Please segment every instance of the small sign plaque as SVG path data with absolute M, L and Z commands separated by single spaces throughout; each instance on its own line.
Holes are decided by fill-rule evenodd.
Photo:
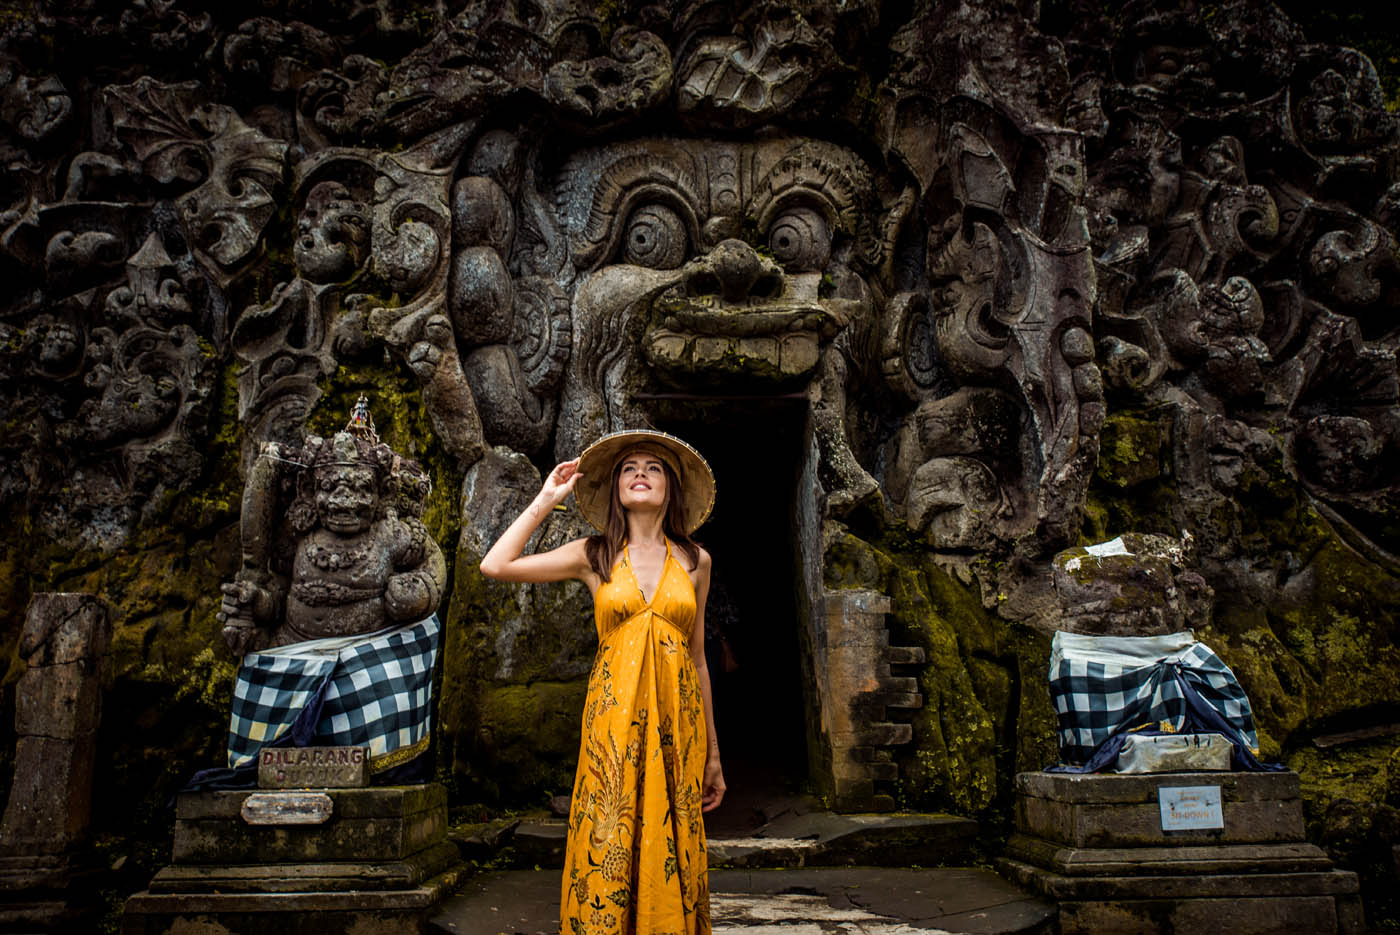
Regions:
M 264 748 L 259 755 L 258 786 L 265 789 L 325 788 L 360 788 L 369 785 L 369 751 L 367 747 L 304 747 L 300 748 Z
M 270 825 L 274 826 L 323 824 L 330 818 L 333 811 L 333 800 L 325 793 L 284 792 L 280 793 L 254 793 L 247 796 L 241 806 L 241 815 L 249 825 Z
M 1159 787 L 1159 802 L 1162 831 L 1209 830 L 1224 830 L 1221 791 L 1219 785 L 1186 787 Z

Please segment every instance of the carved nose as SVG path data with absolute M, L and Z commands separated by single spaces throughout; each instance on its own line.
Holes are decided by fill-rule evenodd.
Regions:
M 753 249 L 744 241 L 736 239 L 727 239 L 715 246 L 709 256 L 709 273 L 712 279 L 703 273 L 692 282 L 692 291 L 712 292 L 717 290 L 726 302 L 738 302 L 764 289 L 755 290 L 755 285 L 764 286 L 769 276 L 765 265 Z

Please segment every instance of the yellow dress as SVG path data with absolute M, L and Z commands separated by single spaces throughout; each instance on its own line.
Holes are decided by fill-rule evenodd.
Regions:
M 695 590 L 669 544 L 657 589 L 649 603 L 641 590 L 626 551 L 595 595 L 595 618 L 600 644 L 588 687 L 578 768 L 572 800 L 561 897 L 561 935 L 708 935 L 710 928 L 706 846 L 700 806 L 708 737 L 697 675 L 688 646 L 696 613 Z

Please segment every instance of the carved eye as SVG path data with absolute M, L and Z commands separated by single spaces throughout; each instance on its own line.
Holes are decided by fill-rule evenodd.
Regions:
M 628 221 L 623 247 L 623 262 L 658 269 L 672 269 L 681 265 L 688 253 L 688 238 L 684 224 L 678 214 L 670 208 L 660 204 L 641 207 L 633 211 Z
M 801 272 L 816 271 L 824 268 L 830 256 L 831 232 L 824 217 L 818 212 L 810 208 L 800 207 L 787 210 L 774 222 L 769 232 L 769 247 L 775 259 L 789 272 Z

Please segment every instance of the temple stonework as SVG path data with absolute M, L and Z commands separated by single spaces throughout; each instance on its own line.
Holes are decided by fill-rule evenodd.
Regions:
M 487 546 L 538 488 L 541 473 L 606 431 L 650 425 L 694 440 L 717 468 L 717 513 L 700 535 L 716 557 L 713 644 L 734 667 L 715 683 L 727 765 L 809 787 L 839 807 L 947 809 L 1004 830 L 1016 775 L 1056 759 L 1046 665 L 1052 631 L 1112 632 L 1119 617 L 1188 623 L 1235 671 L 1253 703 L 1263 755 L 1299 772 L 1308 837 L 1361 877 L 1371 919 L 1400 916 L 1390 885 L 1400 813 L 1400 124 L 1370 60 L 1351 48 L 1315 43 L 1271 3 L 1177 4 L 1004 3 L 783 0 L 651 3 L 269 0 L 260 5 L 45 0 L 0 5 L 0 516 L 0 638 L 10 655 L 0 725 L 13 721 L 24 609 L 39 591 L 100 594 L 113 625 L 91 833 L 116 855 L 165 833 L 161 805 L 190 771 L 219 761 L 234 664 L 223 645 L 291 640 L 272 626 L 276 556 L 246 555 L 238 517 L 244 485 L 263 485 L 269 529 L 299 492 L 278 451 L 316 477 L 317 441 L 331 466 L 380 456 L 328 442 L 363 393 L 389 449 L 415 461 L 409 510 L 374 534 L 404 539 L 382 576 L 424 575 L 396 620 L 442 596 L 443 650 L 436 766 L 455 804 L 536 804 L 569 789 L 593 636 L 587 593 L 578 585 L 522 588 L 485 581 L 476 567 Z M 1191 554 L 1145 572 L 1172 584 L 1160 609 L 1132 604 L 1133 574 L 1079 601 L 1055 554 L 1124 533 L 1162 535 Z M 537 535 L 542 548 L 591 531 L 573 507 L 553 515 Z M 114 885 L 136 890 L 152 868 L 138 857 Z M 13 737 L 2 737 L 0 787 L 16 768 Z M 318 635 L 337 625 L 304 612 Z

